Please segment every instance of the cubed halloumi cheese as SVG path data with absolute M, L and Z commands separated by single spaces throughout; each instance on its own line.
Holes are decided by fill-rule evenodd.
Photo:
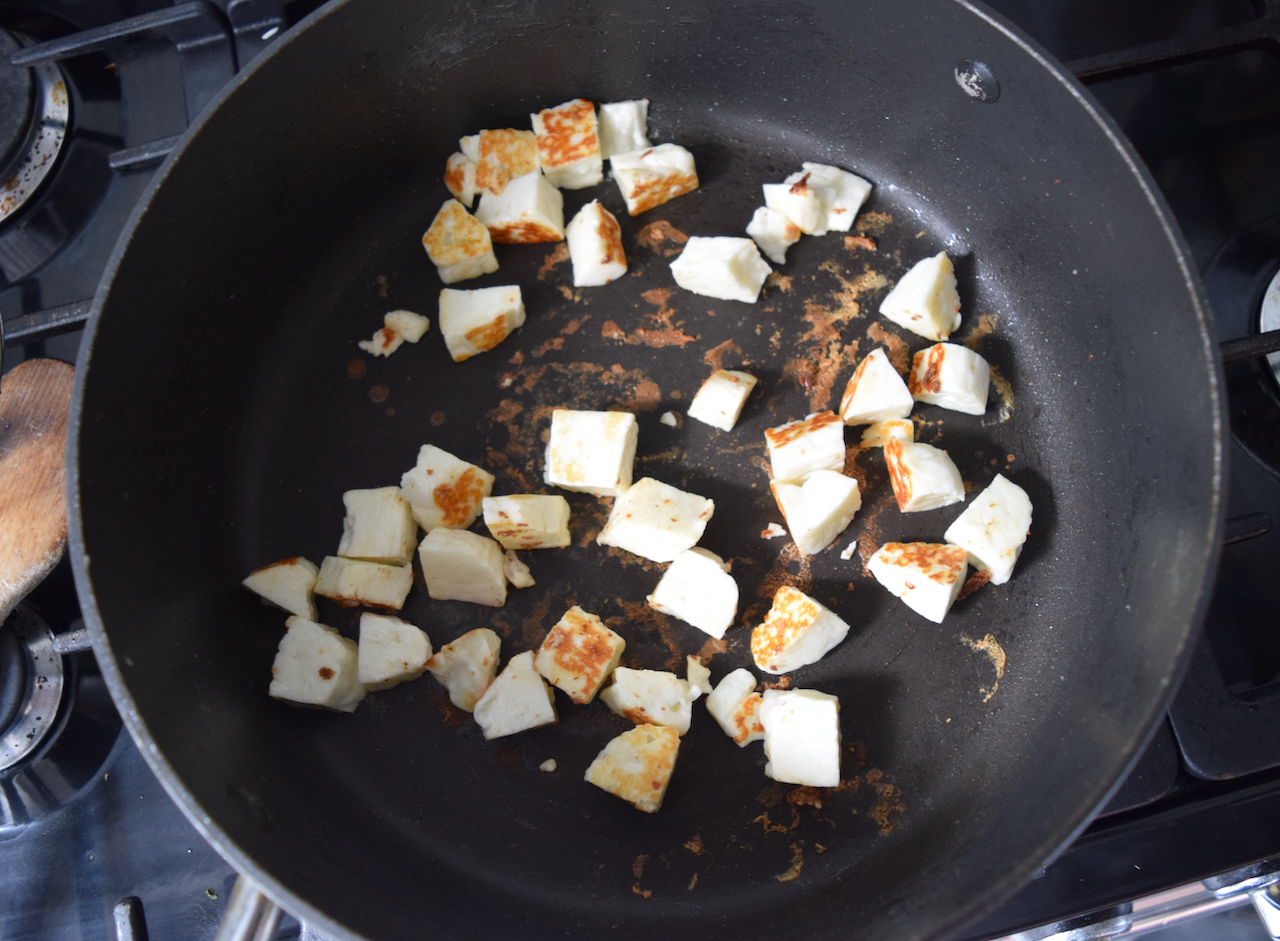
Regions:
M 774 480 L 791 483 L 802 483 L 812 473 L 819 470 L 841 471 L 845 465 L 844 423 L 835 413 L 826 410 L 765 431 L 767 451 Z
M 508 128 L 482 130 L 474 139 L 476 171 L 476 187 L 496 196 L 501 195 L 512 180 L 537 172 L 539 166 L 536 138 L 533 131 Z M 469 148 L 467 138 L 460 142 L 464 155 Z
M 756 209 L 746 228 L 746 232 L 755 242 L 763 254 L 775 263 L 780 265 L 785 263 L 787 249 L 797 241 L 803 233 L 796 225 L 781 212 L 768 206 L 761 206 Z
M 841 417 L 847 425 L 870 424 L 893 419 L 905 419 L 911 412 L 915 401 L 905 382 L 892 365 L 883 347 L 876 347 L 859 363 L 845 388 L 840 405 Z
M 867 563 L 867 568 L 880 583 L 914 610 L 935 623 L 941 623 L 958 596 L 965 581 L 968 567 L 966 550 L 958 546 L 924 543 L 891 543 L 880 547 Z
M 914 442 L 914 423 L 909 419 L 893 419 L 877 422 L 867 426 L 863 431 L 860 441 L 861 448 L 881 448 L 889 438 L 895 438 L 902 441 L 909 442 Z
M 410 505 L 402 496 L 399 487 L 379 488 L 347 491 L 343 495 L 345 512 L 343 533 L 336 554 L 346 558 L 397 565 L 407 564 L 411 560 L 417 541 L 417 524 L 413 518 Z
M 430 319 L 405 310 L 395 310 L 384 315 L 384 326 L 368 341 L 358 341 L 357 346 L 372 355 L 388 357 L 407 341 L 415 344 L 430 329 Z
M 748 373 L 734 370 L 717 369 L 703 383 L 691 402 L 687 413 L 690 417 L 724 431 L 731 431 L 736 423 L 747 400 L 757 383 L 757 378 Z
M 579 189 L 599 184 L 603 178 L 603 166 L 596 113 L 592 102 L 581 99 L 575 99 L 531 115 L 540 165 L 548 181 L 554 186 L 567 189 Z
M 598 130 L 602 158 L 609 159 L 615 154 L 647 149 L 650 145 L 647 122 L 648 98 L 601 104 L 598 115 Z
M 681 736 L 689 731 L 693 699 L 689 682 L 667 671 L 637 670 L 619 666 L 613 671 L 613 682 L 600 692 L 599 697 L 613 712 L 639 725 L 652 724 L 674 728 Z
M 470 527 L 482 511 L 483 500 L 490 495 L 494 479 L 492 474 L 428 443 L 420 448 L 414 468 L 402 475 L 400 486 L 401 494 L 409 502 L 415 522 L 428 533 L 437 527 L 464 529 Z
M 451 702 L 460 709 L 471 713 L 494 679 L 499 656 L 500 640 L 495 632 L 488 628 L 478 628 L 468 632 L 440 649 L 426 663 L 427 670 L 447 689 Z
M 1024 489 L 998 474 L 947 529 L 944 536 L 947 541 L 966 550 L 969 564 L 990 573 L 989 583 L 999 585 L 1008 581 L 1027 538 L 1032 521 L 1032 504 Z
M 765 672 L 781 674 L 818 661 L 846 637 L 850 627 L 845 621 L 815 600 L 791 586 L 782 586 L 775 594 L 772 606 L 763 623 L 754 629 L 751 638 L 751 652 L 756 665 Z
M 426 634 L 415 626 L 399 618 L 364 611 L 359 620 L 358 676 L 361 683 L 369 690 L 381 690 L 390 688 L 404 681 L 418 678 L 425 672 L 427 662 L 433 653 L 430 641 Z
M 581 208 L 564 230 L 570 255 L 574 287 L 601 286 L 610 283 L 626 272 L 627 266 L 620 227 L 615 217 L 595 199 Z
M 486 497 L 483 501 L 484 522 L 493 537 L 506 549 L 558 548 L 568 546 L 570 542 L 569 522 L 570 507 L 566 499 L 557 495 L 531 494 L 517 494 L 497 497 Z
M 762 186 L 766 206 L 783 215 L 803 233 L 817 236 L 824 235 L 828 231 L 827 216 L 827 206 L 835 197 L 834 191 L 828 187 L 813 185 L 809 179 L 809 174 L 802 174 L 800 178 L 789 183 L 766 184 Z
M 701 696 L 710 693 L 713 688 L 709 670 L 699 657 L 694 655 L 687 655 L 686 660 L 686 678 L 689 683 L 691 695 L 695 700 Z
M 901 512 L 917 512 L 935 509 L 963 501 L 965 492 L 963 480 L 958 469 L 946 451 L 927 444 L 892 438 L 884 443 L 883 448 L 892 488 Z
M 938 343 L 914 355 L 912 369 L 908 377 L 908 387 L 915 400 L 972 415 L 983 415 L 986 409 L 990 380 L 990 366 L 981 355 L 966 347 L 950 343 Z
M 649 605 L 659 611 L 681 619 L 718 639 L 722 637 L 735 618 L 739 596 L 738 586 L 721 558 L 705 549 L 691 548 L 677 554 L 647 599 Z
M 840 784 L 840 753 L 839 702 L 836 696 L 809 689 L 778 690 L 769 689 L 764 692 L 759 711 L 760 722 L 764 730 L 764 749 L 767 760 L 765 774 L 778 782 L 814 787 L 834 787 Z
M 437 268 L 441 281 L 448 284 L 498 271 L 498 262 L 492 247 L 492 240 L 487 228 L 473 217 L 462 204 L 453 198 L 444 203 L 421 240 L 430 259 Z
M 456 152 L 448 158 L 443 181 L 453 197 L 470 209 L 478 192 L 476 181 L 477 163 L 463 152 Z
M 544 639 L 535 656 L 535 668 L 547 681 L 567 694 L 574 703 L 583 705 L 591 702 L 617 666 L 625 647 L 624 639 L 609 628 L 596 616 L 575 605 L 561 618 Z
M 466 290 L 443 288 L 439 296 L 439 320 L 440 330 L 452 359 L 457 363 L 477 354 L 494 348 L 525 323 L 526 315 L 520 287 L 515 285 Z
M 501 244 L 526 244 L 562 241 L 564 237 L 563 195 L 539 172 L 535 171 L 510 181 L 500 196 L 489 192 L 482 193 L 475 212 L 475 219 L 486 227 L 493 242 Z
M 292 557 L 275 562 L 257 569 L 242 581 L 242 585 L 261 597 L 264 601 L 300 617 L 314 621 L 318 615 L 313 594 L 319 567 L 303 557 Z
M 670 265 L 674 279 L 679 286 L 696 294 L 727 300 L 755 303 L 771 270 L 752 239 L 726 236 L 704 237 L 695 236 L 689 238 L 682 252 Z
M 553 693 L 533 666 L 534 656 L 533 651 L 524 651 L 511 658 L 475 705 L 473 715 L 483 731 L 485 739 L 489 740 L 552 724 L 557 721 Z
M 763 698 L 756 690 L 756 677 L 746 668 L 739 668 L 724 676 L 708 696 L 706 705 L 709 712 L 727 735 L 741 747 L 751 742 L 763 739 L 764 731 L 759 721 L 758 708 Z
M 814 555 L 832 543 L 849 525 L 861 506 L 861 495 L 857 480 L 836 471 L 819 470 L 812 473 L 801 485 L 775 480 L 770 482 L 771 490 L 783 514 L 795 545 L 802 555 Z
M 428 593 L 434 600 L 457 600 L 495 607 L 504 605 L 507 597 L 507 583 L 503 550 L 496 541 L 466 530 L 436 527 L 422 540 L 418 552 Z
M 693 155 L 686 149 L 670 142 L 646 147 L 623 153 L 613 153 L 610 158 L 611 172 L 622 194 L 630 216 L 635 216 L 697 188 L 699 184 Z
M 287 632 L 281 640 L 273 663 L 269 693 L 271 697 L 304 705 L 317 706 L 344 712 L 352 712 L 367 693 L 358 678 L 358 656 L 356 642 L 342 636 L 333 628 L 296 615 L 286 619 Z
M 640 810 L 652 813 L 660 808 L 671 778 L 679 748 L 680 738 L 675 729 L 656 725 L 639 725 L 611 740 L 589 766 L 585 775 L 586 781 L 630 803 Z
M 901 278 L 881 303 L 879 312 L 891 321 L 908 330 L 935 341 L 945 341 L 959 326 L 961 321 L 960 306 L 953 264 L 944 251 L 918 262 Z
M 511 586 L 520 589 L 533 587 L 536 583 L 528 566 L 518 558 L 513 550 L 507 550 L 504 554 L 504 575 Z
M 412 586 L 412 565 L 393 565 L 329 556 L 322 561 L 316 580 L 315 594 L 329 598 L 346 607 L 365 606 L 397 610 L 401 608 Z
M 552 415 L 550 435 L 545 455 L 544 480 L 548 484 L 572 491 L 585 492 L 600 496 L 618 496 L 631 486 L 638 428 L 634 414 L 628 412 L 555 409 Z
M 872 185 L 869 181 L 841 168 L 804 161 L 801 170 L 787 177 L 785 183 L 794 185 L 804 179 L 810 187 L 826 189 L 831 194 L 825 197 L 824 205 L 827 230 L 849 232 L 861 207 L 871 192 Z
M 652 478 L 641 478 L 616 499 L 607 521 L 596 540 L 601 545 L 618 547 L 656 562 L 670 562 L 681 552 L 696 545 L 714 511 L 714 503 L 709 499 L 683 491 Z

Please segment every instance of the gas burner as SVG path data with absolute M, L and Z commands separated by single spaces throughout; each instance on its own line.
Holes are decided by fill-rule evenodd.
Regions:
M 1278 260 L 1275 274 L 1265 292 L 1261 306 L 1260 323 L 1260 331 L 1265 332 L 1280 329 L 1280 260 Z M 1277 379 L 1280 383 L 1280 353 L 1273 353 L 1268 355 L 1268 363 Z
M 54 650 L 53 635 L 43 620 L 28 610 L 18 608 L 0 631 L 0 772 L 16 766 L 41 746 L 58 721 L 64 685 L 62 659 Z
M 0 146 L 8 146 L 5 155 L 9 158 L 0 170 L 0 178 L 5 181 L 0 189 L 0 224 L 18 211 L 36 192 L 52 170 L 61 151 L 69 126 L 70 108 L 66 82 L 56 64 L 44 64 L 28 70 L 9 64 L 9 57 L 23 45 L 10 33 L 0 31 L 0 52 L 4 71 L 0 75 L 0 93 L 8 103 L 0 130 Z

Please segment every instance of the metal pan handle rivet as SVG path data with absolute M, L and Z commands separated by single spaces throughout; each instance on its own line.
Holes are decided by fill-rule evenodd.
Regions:
M 1000 94 L 1000 84 L 988 66 L 980 61 L 964 59 L 955 66 L 955 79 L 960 88 L 970 97 L 980 102 L 991 103 L 996 101 Z

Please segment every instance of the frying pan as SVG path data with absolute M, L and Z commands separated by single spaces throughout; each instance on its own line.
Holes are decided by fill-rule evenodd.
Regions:
M 1223 505 L 1220 377 L 1201 291 L 1153 183 L 1092 99 L 1033 46 L 980 7 L 948 0 L 791 4 L 348 2 L 327 6 L 239 77 L 163 166 L 113 258 L 95 305 L 73 410 L 71 551 L 96 649 L 123 717 L 169 792 L 213 844 L 287 909 L 337 937 L 687 937 L 942 938 L 992 908 L 1064 847 L 1105 800 L 1157 724 L 1180 670 L 1213 573 Z M 598 613 L 627 639 L 626 665 L 666 670 L 703 651 L 716 679 L 749 660 L 746 640 L 779 583 L 798 584 L 853 625 L 846 642 L 790 681 L 841 697 L 843 787 L 816 795 L 770 782 L 758 746 L 737 749 L 699 707 L 661 811 L 648 816 L 581 781 L 587 762 L 628 724 L 599 704 L 576 708 L 559 698 L 559 725 L 489 743 L 429 677 L 372 696 L 351 716 L 296 709 L 265 695 L 283 617 L 237 587 L 249 570 L 282 557 L 334 552 L 344 490 L 395 484 L 427 441 L 493 470 L 498 494 L 538 489 L 550 407 L 633 409 L 641 426 L 636 472 L 712 498 L 717 507 L 701 544 L 732 560 L 743 598 L 723 652 L 693 628 L 645 608 L 661 568 L 593 543 L 607 506 L 572 494 L 574 546 L 527 556 L 537 583 L 498 609 L 429 600 L 419 584 L 403 613 L 439 645 L 484 625 L 503 636 L 502 660 L 535 644 L 571 603 Z M 893 509 L 879 451 L 851 452 L 848 470 L 863 480 L 865 507 L 842 541 L 807 563 L 761 531 L 781 519 L 768 494 L 762 430 L 833 403 L 857 360 L 879 342 L 908 353 L 927 345 L 875 316 L 880 296 L 916 259 L 946 249 L 956 260 L 965 321 L 955 339 L 980 349 L 999 377 L 985 417 L 919 408 L 919 437 L 949 450 L 973 491 L 1003 472 L 1031 494 L 1036 517 L 1014 580 L 962 600 L 941 626 L 920 619 L 870 580 L 845 542 L 938 539 L 962 507 L 904 516 Z M 528 113 L 579 96 L 598 101 L 650 98 L 652 140 L 680 142 L 696 155 L 702 188 L 632 220 L 611 184 L 566 195 L 566 213 L 596 195 L 622 219 L 632 272 L 605 288 L 575 290 L 553 246 L 499 246 L 500 271 L 462 287 L 520 283 L 529 323 L 494 351 L 453 364 L 436 332 L 382 360 L 356 349 L 397 306 L 433 316 L 439 283 L 418 241 L 445 197 L 441 170 L 463 133 L 525 124 Z M 766 182 L 779 180 L 806 159 L 851 168 L 876 184 L 855 235 L 802 239 L 754 306 L 676 291 L 667 267 L 682 235 L 741 234 Z M 682 418 L 690 396 L 715 364 L 752 370 L 762 382 L 730 435 Z M 351 635 L 357 612 L 323 605 L 320 618 Z

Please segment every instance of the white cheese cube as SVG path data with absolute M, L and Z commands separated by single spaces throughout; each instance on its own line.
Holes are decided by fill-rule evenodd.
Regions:
M 417 627 L 399 618 L 363 612 L 359 620 L 358 679 L 368 690 L 381 690 L 390 688 L 404 681 L 418 678 L 425 672 L 427 662 L 432 655 L 432 648 L 428 636 Z
M 371 489 L 347 491 L 342 495 L 345 509 L 344 528 L 336 554 L 346 558 L 397 565 L 404 565 L 410 562 L 417 539 L 417 525 L 413 518 L 409 503 L 404 500 L 397 486 Z
M 400 493 L 409 503 L 415 521 L 428 533 L 438 527 L 464 529 L 470 526 L 480 514 L 484 499 L 490 495 L 494 477 L 486 471 L 428 443 L 420 448 L 415 467 L 401 476 Z
M 590 703 L 617 666 L 625 647 L 623 638 L 603 624 L 597 616 L 575 605 L 561 618 L 544 639 L 535 656 L 535 669 L 549 682 L 566 693 L 574 703 L 582 705 Z
M 674 673 L 650 670 L 636 670 L 618 666 L 613 673 L 613 682 L 599 693 L 599 697 L 613 712 L 639 725 L 652 724 L 673 728 L 681 735 L 687 734 L 690 726 L 693 699 L 688 681 L 677 677 Z
M 969 564 L 990 572 L 990 583 L 998 585 L 1008 581 L 1028 535 L 1032 520 L 1032 504 L 1024 489 L 998 474 L 944 533 L 947 541 L 966 550 Z
M 874 423 L 866 427 L 861 435 L 860 445 L 865 448 L 874 448 L 883 447 L 886 441 L 893 438 L 906 442 L 914 442 L 914 423 L 909 419 L 893 419 Z
M 791 422 L 765 431 L 767 450 L 774 479 L 781 482 L 800 483 L 817 470 L 841 471 L 845 463 L 844 424 L 838 416 L 828 410 L 808 415 L 805 419 Z
M 477 163 L 465 154 L 460 152 L 456 152 L 447 159 L 444 182 L 451 195 L 470 210 L 478 191 L 476 183 Z
M 757 379 L 748 373 L 731 370 L 718 369 L 704 382 L 694 397 L 688 409 L 688 416 L 726 432 L 732 430 L 741 413 L 747 399 L 757 384 Z
M 533 667 L 534 655 L 532 651 L 525 651 L 512 657 L 475 705 L 473 715 L 482 729 L 486 741 L 554 723 L 557 719 L 552 691 Z
M 710 693 L 713 687 L 710 677 L 710 671 L 696 655 L 687 655 L 686 660 L 686 679 L 689 683 L 691 696 L 695 700 L 701 696 Z
M 845 388 L 840 405 L 841 416 L 847 425 L 869 424 L 892 419 L 906 419 L 916 403 L 906 383 L 894 368 L 883 348 L 877 347 L 859 363 Z
M 792 587 L 783 585 L 775 594 L 772 606 L 764 622 L 752 631 L 751 652 L 757 666 L 768 673 L 782 674 L 817 661 L 844 639 L 850 629 L 847 623 L 820 603 Z
M 747 744 L 764 738 L 764 731 L 759 722 L 758 710 L 763 698 L 755 691 L 756 677 L 746 668 L 738 668 L 722 678 L 707 698 L 707 709 L 726 734 L 741 747 Z
M 784 690 L 769 689 L 764 692 L 759 714 L 764 731 L 764 749 L 767 760 L 765 774 L 778 782 L 815 787 L 834 787 L 840 784 L 840 753 L 839 702 L 835 696 L 808 689 Z
M 881 303 L 879 312 L 893 322 L 906 329 L 932 340 L 944 342 L 961 323 L 960 306 L 953 265 L 947 254 L 943 252 L 917 262 L 897 283 Z
M 826 234 L 828 230 L 827 219 L 827 207 L 835 198 L 834 190 L 827 187 L 811 185 L 806 178 L 791 183 L 763 184 L 765 206 L 780 213 L 803 233 L 817 236 Z
M 868 561 L 867 568 L 881 584 L 910 607 L 931 621 L 941 623 L 957 597 L 965 581 L 968 567 L 966 550 L 958 546 L 924 543 L 885 543 Z
M 781 212 L 767 206 L 757 207 L 745 231 L 755 242 L 762 253 L 775 263 L 780 265 L 785 263 L 787 249 L 798 240 L 803 233 L 796 225 Z
M 273 698 L 345 712 L 352 712 L 367 693 L 358 678 L 358 656 L 356 643 L 342 636 L 333 628 L 296 615 L 286 619 L 287 632 L 281 640 L 273 664 L 269 695 Z
M 478 164 L 480 159 L 479 152 L 479 145 L 480 139 L 479 134 L 461 137 L 459 141 L 459 150 L 466 159 Z
M 524 244 L 561 241 L 564 237 L 563 196 L 540 172 L 536 171 L 510 181 L 500 196 L 487 191 L 482 193 L 474 217 L 486 227 L 493 242 L 503 244 Z
M 486 227 L 472 216 L 459 201 L 451 199 L 444 203 L 421 240 L 430 259 L 436 267 L 441 281 L 448 284 L 498 271 L 498 263 L 493 251 L 491 237 Z
M 537 171 L 539 166 L 536 138 L 532 130 L 508 129 L 488 129 L 480 131 L 475 143 L 476 185 L 479 190 L 483 190 L 496 196 L 502 194 L 511 181 Z M 469 146 L 466 137 L 460 143 L 464 155 L 468 155 Z
M 593 103 L 582 99 L 576 99 L 531 115 L 540 165 L 548 181 L 554 186 L 569 189 L 579 189 L 599 184 L 603 178 L 603 166 L 596 114 Z
M 630 803 L 638 809 L 650 813 L 656 812 L 661 806 L 674 768 L 680 741 L 678 733 L 672 728 L 653 725 L 640 725 L 623 733 L 610 741 L 589 766 L 585 775 L 586 781 Z
M 406 341 L 416 343 L 430 328 L 430 319 L 402 309 L 384 314 L 384 326 L 368 341 L 358 341 L 358 347 L 372 355 L 388 357 Z
M 314 621 L 318 615 L 313 595 L 318 569 L 315 564 L 301 556 L 281 560 L 255 570 L 242 581 L 242 585 L 261 597 L 264 601 L 300 617 Z
M 504 575 L 511 586 L 520 589 L 533 587 L 536 583 L 527 565 L 518 558 L 513 550 L 507 550 L 504 554 Z
M 436 527 L 424 538 L 419 547 L 419 556 L 428 593 L 431 598 L 438 600 L 460 600 L 488 606 L 501 606 L 505 604 L 507 592 L 503 550 L 495 540 L 465 530 Z
M 620 411 L 594 411 L 555 409 L 552 415 L 550 434 L 545 456 L 544 479 L 547 484 L 568 490 L 589 493 L 599 496 L 618 496 L 631 486 L 638 429 L 634 414 Z
M 598 130 L 602 157 L 607 159 L 616 154 L 646 149 L 650 146 L 647 124 L 648 98 L 602 104 L 598 116 Z
M 964 484 L 958 469 L 946 451 L 922 443 L 891 439 L 885 442 L 883 448 L 892 488 L 901 512 L 917 512 L 935 509 L 963 501 L 965 492 Z
M 801 484 L 772 480 L 770 486 L 776 501 L 783 514 L 795 545 L 802 555 L 813 555 L 830 545 L 850 524 L 861 505 L 861 497 L 857 480 L 836 471 L 819 470 L 813 473 Z
M 697 188 L 699 184 L 693 156 L 688 150 L 675 144 L 666 143 L 622 153 L 613 153 L 610 158 L 611 174 L 619 186 L 630 216 L 635 216 Z
M 650 606 L 663 613 L 679 618 L 718 639 L 722 638 L 735 617 L 739 594 L 736 582 L 728 571 L 728 567 L 719 556 L 700 548 L 691 548 L 677 554 L 647 599 Z
M 440 330 L 452 359 L 458 363 L 477 354 L 494 348 L 525 323 L 526 316 L 519 285 L 465 290 L 443 288 L 439 297 L 439 320 Z
M 315 594 L 327 597 L 346 607 L 364 606 L 400 610 L 412 586 L 412 565 L 392 565 L 328 556 L 321 562 L 315 586 Z
M 690 237 L 682 252 L 670 265 L 674 279 L 679 286 L 694 293 L 715 298 L 753 303 L 758 299 L 760 291 L 771 270 L 751 239 L 725 236 L 707 237 Z
M 990 379 L 990 366 L 982 356 L 964 346 L 948 343 L 938 343 L 913 355 L 913 366 L 908 378 L 908 387 L 915 400 L 972 415 L 983 415 L 986 409 Z
M 825 201 L 826 225 L 829 230 L 846 232 L 850 231 L 861 207 L 870 193 L 873 185 L 861 177 L 837 167 L 808 162 L 802 163 L 802 170 L 786 178 L 785 183 L 794 184 L 804 180 L 812 187 L 828 189 L 831 194 Z
M 607 521 L 596 540 L 600 545 L 617 547 L 657 562 L 671 562 L 679 553 L 696 545 L 714 511 L 714 501 L 681 490 L 651 478 L 641 478 L 616 499 Z
M 493 537 L 506 549 L 560 548 L 570 544 L 569 522 L 570 507 L 566 499 L 557 495 L 529 494 L 518 494 L 498 497 L 486 497 L 483 501 L 484 522 Z
M 604 285 L 620 277 L 628 269 L 623 247 L 620 227 L 615 217 L 595 199 L 582 207 L 570 222 L 565 231 L 573 273 L 573 283 L 575 287 Z
M 472 712 L 494 678 L 498 662 L 500 641 L 496 633 L 488 628 L 479 628 L 470 631 L 440 649 L 426 662 L 427 669 L 447 690 L 452 704 L 465 711 Z

